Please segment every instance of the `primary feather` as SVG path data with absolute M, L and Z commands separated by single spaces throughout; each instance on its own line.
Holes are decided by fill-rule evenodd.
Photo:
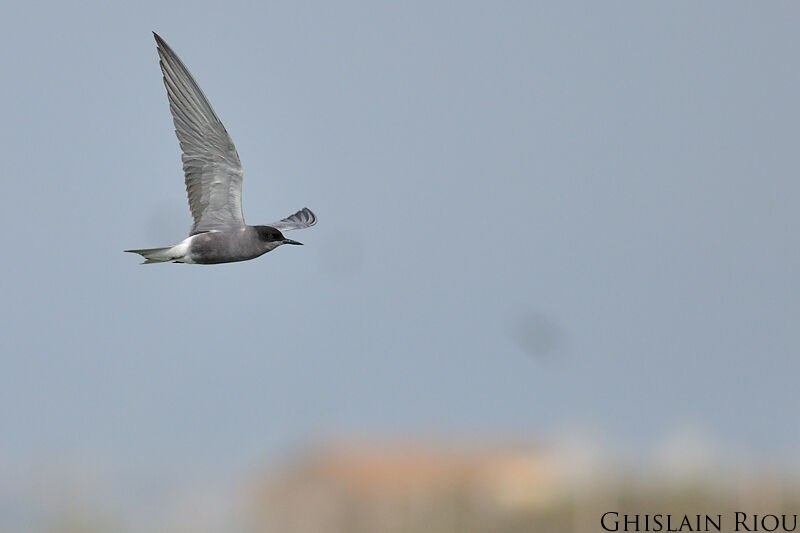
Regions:
M 180 144 L 189 205 L 194 221 L 190 235 L 212 230 L 230 229 L 245 226 L 241 204 L 243 173 L 238 154 L 231 138 L 202 91 L 184 64 L 160 36 L 154 33 L 164 82 L 167 91 L 176 134 Z
M 304 208 L 290 216 L 269 225 L 281 231 L 287 231 L 307 228 L 313 226 L 317 221 L 316 215 L 309 209 L 304 207 Z

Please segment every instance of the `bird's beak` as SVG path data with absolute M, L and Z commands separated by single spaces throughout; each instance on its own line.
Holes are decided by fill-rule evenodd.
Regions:
M 283 242 L 283 244 L 302 245 L 303 243 L 289 239 L 284 239 Z

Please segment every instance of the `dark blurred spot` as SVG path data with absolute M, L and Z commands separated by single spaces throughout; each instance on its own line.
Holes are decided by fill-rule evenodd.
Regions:
M 539 312 L 527 311 L 517 315 L 512 324 L 512 339 L 520 349 L 531 356 L 539 358 L 551 355 L 558 350 L 563 341 L 563 333 L 560 327 L 549 317 Z

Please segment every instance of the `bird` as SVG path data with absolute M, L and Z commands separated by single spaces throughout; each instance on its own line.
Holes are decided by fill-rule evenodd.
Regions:
M 256 258 L 284 244 L 299 245 L 303 243 L 284 237 L 283 232 L 311 227 L 318 221 L 316 215 L 306 207 L 279 221 L 266 225 L 245 225 L 241 204 L 243 171 L 237 151 L 231 138 L 195 79 L 178 56 L 158 34 L 153 32 L 176 134 L 182 153 L 182 161 L 189 206 L 193 219 L 189 237 L 175 245 L 156 248 L 124 250 L 142 256 L 145 260 L 142 264 L 162 263 L 213 264 L 243 261 Z

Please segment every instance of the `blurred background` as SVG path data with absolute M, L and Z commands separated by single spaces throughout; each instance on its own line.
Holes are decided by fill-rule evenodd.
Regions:
M 602 512 L 779 512 L 800 502 L 797 374 L 800 369 L 798 195 L 800 5 L 789 2 L 556 3 L 373 2 L 6 3 L 0 21 L 3 250 L 0 285 L 0 531 L 478 532 L 599 531 Z M 144 265 L 123 249 L 170 245 L 186 237 L 190 223 L 179 156 L 151 31 L 161 34 L 191 69 L 235 141 L 245 170 L 243 211 L 249 224 L 270 223 L 306 205 L 318 213 L 319 225 L 292 236 L 307 246 L 281 248 L 255 261 L 213 266 Z

